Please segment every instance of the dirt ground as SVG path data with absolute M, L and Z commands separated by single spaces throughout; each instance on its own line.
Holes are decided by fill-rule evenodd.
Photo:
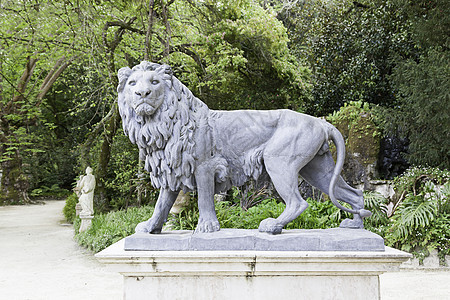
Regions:
M 94 258 L 92 253 L 78 246 L 73 239 L 73 228 L 69 225 L 65 224 L 62 212 L 64 201 L 48 201 L 43 205 L 17 206 L 0 207 L 0 299 L 20 300 L 29 299 L 86 299 L 107 300 L 122 299 L 122 279 L 120 275 L 109 271 Z M 429 271 L 413 270 L 387 273 L 380 276 L 382 300 L 406 299 L 410 300 L 421 299 L 450 299 L 450 271 Z

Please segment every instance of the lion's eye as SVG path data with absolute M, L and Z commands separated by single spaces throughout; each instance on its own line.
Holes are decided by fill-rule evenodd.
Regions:
M 157 80 L 153 80 L 150 82 L 154 85 L 160 84 L 159 83 L 159 81 Z
M 136 81 L 132 80 L 131 82 L 130 80 L 128 84 L 131 86 L 135 86 L 136 85 Z

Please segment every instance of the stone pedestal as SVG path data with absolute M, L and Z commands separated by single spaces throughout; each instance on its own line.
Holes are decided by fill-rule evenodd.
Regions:
M 87 230 L 91 227 L 92 221 L 92 219 L 95 217 L 91 215 L 86 215 L 80 214 L 81 223 L 80 227 L 79 232 L 83 232 Z
M 347 237 L 347 242 L 341 243 L 336 239 L 325 248 L 339 248 L 332 250 L 296 251 L 279 249 L 270 251 L 250 250 L 201 250 L 162 251 L 140 250 L 135 249 L 152 247 L 155 243 L 170 250 L 169 244 L 175 245 L 179 242 L 189 245 L 201 245 L 202 249 L 214 244 L 214 234 L 206 234 L 207 240 L 200 236 L 185 231 L 159 235 L 135 235 L 122 240 L 95 255 L 99 261 L 106 264 L 113 270 L 122 274 L 124 278 L 124 299 L 251 299 L 258 300 L 271 299 L 380 299 L 379 275 L 388 271 L 397 271 L 400 264 L 410 258 L 410 254 L 387 247 L 380 249 L 377 241 L 373 243 L 368 240 L 358 244 L 371 243 L 376 250 L 345 250 L 340 249 L 352 239 Z M 259 236 L 250 230 L 247 235 L 254 237 L 255 242 L 253 248 L 266 239 L 272 240 L 273 244 L 283 244 L 280 240 L 289 243 L 290 238 L 299 241 L 302 233 L 290 234 L 288 230 L 277 236 Z M 218 233 L 218 245 L 241 244 L 247 234 L 241 231 L 236 237 L 242 241 L 236 243 L 232 237 L 232 231 Z M 334 230 L 315 231 L 316 239 L 310 237 L 309 243 L 321 248 L 320 243 L 324 243 L 326 235 Z M 350 242 L 353 246 L 359 243 Z M 340 235 L 338 228 L 335 233 Z M 252 243 L 247 241 L 251 247 Z

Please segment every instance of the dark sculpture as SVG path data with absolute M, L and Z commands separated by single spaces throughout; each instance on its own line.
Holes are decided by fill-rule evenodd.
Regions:
M 239 186 L 251 178 L 256 179 L 263 174 L 268 174 L 279 194 L 287 205 L 285 211 L 276 219 L 271 218 L 263 220 L 258 231 L 279 234 L 285 225 L 296 218 L 309 206 L 298 191 L 298 173 L 311 184 L 329 195 L 333 203 L 341 209 L 354 214 L 354 218 L 343 220 L 340 227 L 363 228 L 363 218 L 371 215 L 370 211 L 365 210 L 362 192 L 349 186 L 340 176 L 345 155 L 345 145 L 341 134 L 335 127 L 321 119 L 288 110 L 258 111 L 247 110 L 233 111 L 212 111 L 174 76 L 169 66 L 144 61 L 131 69 L 127 67 L 119 70 L 118 102 L 124 130 L 132 142 L 139 146 L 141 160 L 145 161 L 145 169 L 150 173 L 152 184 L 161 191 L 152 217 L 135 228 L 137 232 L 159 233 L 180 190 L 188 191 L 197 190 L 200 217 L 196 232 L 214 232 L 220 229 L 214 206 L 214 194 L 228 190 L 232 185 Z M 336 145 L 337 159 L 336 166 L 329 150 L 328 139 Z M 351 204 L 352 210 L 341 206 L 337 199 Z

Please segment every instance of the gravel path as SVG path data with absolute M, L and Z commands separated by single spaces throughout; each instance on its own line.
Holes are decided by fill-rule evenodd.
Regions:
M 65 223 L 61 212 L 65 201 L 48 201 L 43 205 L 17 206 L 0 207 L 0 299 L 18 300 L 31 299 L 78 299 L 113 300 L 122 298 L 122 279 L 120 275 L 106 270 L 93 256 L 90 252 L 78 246 L 73 240 L 73 228 Z M 450 299 L 450 271 L 426 271 L 415 270 L 387 273 L 380 276 L 382 300 L 390 300 L 405 299 L 409 300 L 428 299 Z
M 95 259 L 91 253 L 78 246 L 73 239 L 73 229 L 71 225 L 65 224 L 62 212 L 64 201 L 47 201 L 45 205 L 14 206 L 0 207 L 0 299 L 18 300 L 29 299 L 44 299 L 48 300 L 57 299 L 122 299 L 122 277 L 118 274 L 109 272 Z

